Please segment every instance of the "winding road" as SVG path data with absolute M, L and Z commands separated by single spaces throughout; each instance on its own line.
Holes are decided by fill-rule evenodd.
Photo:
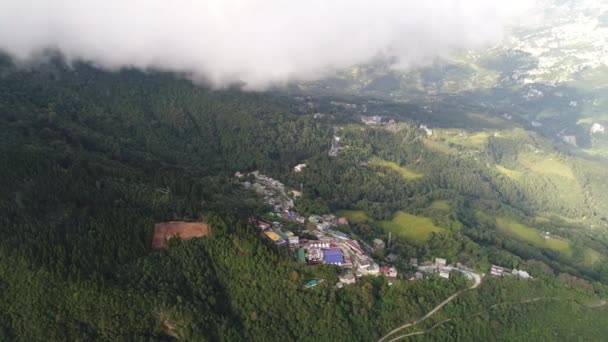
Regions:
M 388 339 L 389 337 L 397 332 L 412 326 L 414 326 L 424 321 L 433 315 L 439 310 L 450 302 L 456 298 L 465 291 L 477 288 L 481 284 L 482 276 L 478 274 L 471 271 L 456 268 L 452 268 L 449 270 L 458 271 L 464 273 L 467 277 L 474 280 L 474 284 L 468 288 L 457 292 L 439 304 L 425 315 L 421 318 L 413 322 L 407 323 L 392 330 L 388 333 L 378 340 L 378 342 L 382 342 Z M 389 340 L 389 342 L 414 334 L 425 333 L 423 332 L 419 332 L 397 337 L 393 339 Z M 423 271 L 427 271 L 432 268 L 432 265 L 427 267 L 419 267 L 419 269 Z

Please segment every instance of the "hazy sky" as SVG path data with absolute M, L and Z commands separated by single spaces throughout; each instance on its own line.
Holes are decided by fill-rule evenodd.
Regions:
M 203 79 L 218 87 L 237 82 L 244 82 L 248 88 L 257 89 L 285 81 L 315 79 L 339 69 L 366 62 L 378 56 L 394 58 L 398 67 L 406 67 L 447 54 L 455 49 L 480 47 L 500 41 L 506 22 L 520 14 L 533 0 L 310 0 L 304 1 L 282 0 L 54 0 L 0 0 L 0 48 L 19 58 L 27 59 L 48 48 L 57 48 L 70 59 L 83 59 L 111 69 L 127 66 L 154 68 L 191 73 L 194 79 Z

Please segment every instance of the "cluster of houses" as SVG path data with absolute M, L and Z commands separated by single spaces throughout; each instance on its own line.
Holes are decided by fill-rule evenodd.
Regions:
M 361 116 L 361 121 L 366 125 L 372 126 L 375 125 L 381 125 L 382 123 L 382 117 L 380 116 Z
M 503 267 L 495 265 L 492 265 L 490 270 L 490 274 L 493 276 L 497 277 L 510 276 L 515 276 L 522 279 L 532 279 L 532 277 L 527 271 L 515 269 L 509 270 Z
M 274 211 L 280 213 L 292 210 L 294 206 L 294 202 L 292 198 L 295 198 L 301 196 L 300 192 L 295 190 L 291 190 L 291 198 L 287 193 L 285 185 L 281 183 L 281 182 L 270 177 L 259 173 L 258 171 L 254 171 L 249 174 L 253 175 L 255 180 L 253 182 L 245 181 L 242 184 L 245 188 L 253 190 L 264 198 L 267 203 L 273 207 Z M 234 175 L 238 178 L 242 178 L 246 176 L 239 172 Z M 298 165 L 300 170 L 304 170 L 305 164 Z
M 384 275 L 392 282 L 397 276 L 397 269 L 392 266 L 380 266 L 369 256 L 368 251 L 384 247 L 384 242 L 379 239 L 374 240 L 373 247 L 353 239 L 347 234 L 339 230 L 338 227 L 348 225 L 347 219 L 343 217 L 338 217 L 332 214 L 303 216 L 293 210 L 293 200 L 288 197 L 285 186 L 278 181 L 257 172 L 252 172 L 256 180 L 253 184 L 246 182 L 242 184 L 247 188 L 252 188 L 262 195 L 267 202 L 272 205 L 274 209 L 273 216 L 279 217 L 284 221 L 302 224 L 308 228 L 303 231 L 308 238 L 303 238 L 284 228 L 282 223 L 277 221 L 270 222 L 254 217 L 249 218 L 249 223 L 258 227 L 262 236 L 279 246 L 284 246 L 293 250 L 299 262 L 313 265 L 318 264 L 329 264 L 338 266 L 345 270 L 340 277 L 339 287 L 349 284 L 355 283 L 357 278 L 368 275 L 375 276 Z M 237 173 L 237 177 L 245 176 Z

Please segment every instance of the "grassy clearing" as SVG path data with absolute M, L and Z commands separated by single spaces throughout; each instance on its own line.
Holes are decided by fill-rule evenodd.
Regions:
M 576 179 L 574 174 L 569 166 L 562 162 L 554 158 L 547 156 L 536 156 L 527 154 L 523 154 L 518 156 L 518 160 L 520 164 L 531 171 L 535 173 L 546 175 L 555 175 L 569 179 L 574 180 Z
M 432 233 L 443 233 L 445 229 L 434 225 L 430 218 L 411 215 L 401 211 L 396 213 L 391 221 L 383 221 L 379 222 L 380 226 L 387 231 L 410 240 L 417 241 L 425 241 L 431 238 Z
M 434 209 L 447 211 L 451 210 L 451 206 L 449 202 L 446 200 L 435 200 L 430 204 L 429 208 Z
M 585 248 L 584 253 L 584 257 L 583 262 L 585 266 L 591 267 L 602 260 L 603 258 L 602 254 L 593 249 L 589 248 Z
M 433 151 L 440 152 L 446 154 L 453 154 L 456 152 L 453 150 L 445 144 L 439 141 L 433 139 L 425 138 L 423 141 L 423 145 L 428 149 Z
M 535 223 L 543 224 L 545 223 L 549 223 L 551 220 L 549 218 L 542 216 L 535 216 L 533 219 Z
M 521 172 L 509 169 L 506 168 L 500 165 L 496 165 L 496 167 L 497 171 L 511 179 L 518 181 L 524 176 Z
M 382 167 L 388 168 L 399 173 L 401 176 L 407 180 L 416 180 L 422 178 L 423 174 L 418 173 L 411 170 L 407 168 L 401 166 L 393 162 L 386 161 L 378 158 L 371 159 L 371 164 Z
M 459 145 L 463 147 L 482 149 L 487 145 L 490 134 L 486 132 L 482 131 L 470 133 L 465 132 L 461 130 L 449 129 L 436 129 L 438 139 L 442 141 L 445 145 L 450 146 L 450 144 L 455 145 Z
M 572 255 L 572 251 L 569 240 L 558 238 L 553 237 L 549 239 L 545 239 L 542 235 L 540 231 L 514 221 L 508 218 L 500 217 L 496 219 L 497 229 L 504 233 L 512 236 L 520 240 L 528 242 L 538 247 L 549 249 L 568 255 Z
M 347 218 L 349 222 L 356 223 L 363 223 L 372 221 L 372 220 L 364 211 L 358 210 L 342 210 L 337 212 L 338 217 L 343 217 Z

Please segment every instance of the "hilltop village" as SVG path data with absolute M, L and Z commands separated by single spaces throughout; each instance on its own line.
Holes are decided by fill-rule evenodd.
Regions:
M 389 254 L 380 264 L 370 255 L 376 250 L 385 248 L 385 241 L 376 238 L 371 244 L 356 239 L 344 232 L 349 224 L 348 219 L 331 214 L 319 215 L 312 214 L 307 216 L 302 215 L 295 210 L 294 200 L 302 195 L 300 191 L 288 189 L 282 182 L 255 171 L 247 174 L 237 172 L 235 176 L 243 187 L 254 191 L 261 196 L 268 205 L 274 209 L 263 217 L 249 217 L 249 223 L 258 230 L 261 237 L 279 246 L 290 249 L 299 263 L 311 265 L 329 264 L 339 266 L 342 270 L 337 287 L 353 284 L 362 276 L 385 276 L 391 285 L 397 280 L 398 271 L 394 264 L 400 256 Z M 449 279 L 451 272 L 461 272 L 467 279 L 480 280 L 481 276 L 468 267 L 459 263 L 454 266 L 447 263 L 446 259 L 438 258 L 434 261 L 424 261 L 419 266 L 417 258 L 410 258 L 409 265 L 417 271 L 408 274 L 405 278 L 411 281 L 425 280 L 425 274 L 435 274 L 444 279 Z M 514 270 L 508 273 L 501 266 L 492 266 L 491 275 L 499 277 L 511 274 L 526 279 L 532 278 L 524 271 Z M 324 281 L 323 279 L 311 279 L 306 283 L 306 287 L 313 287 Z M 300 164 L 294 167 L 294 172 L 301 172 L 306 168 L 306 164 Z

